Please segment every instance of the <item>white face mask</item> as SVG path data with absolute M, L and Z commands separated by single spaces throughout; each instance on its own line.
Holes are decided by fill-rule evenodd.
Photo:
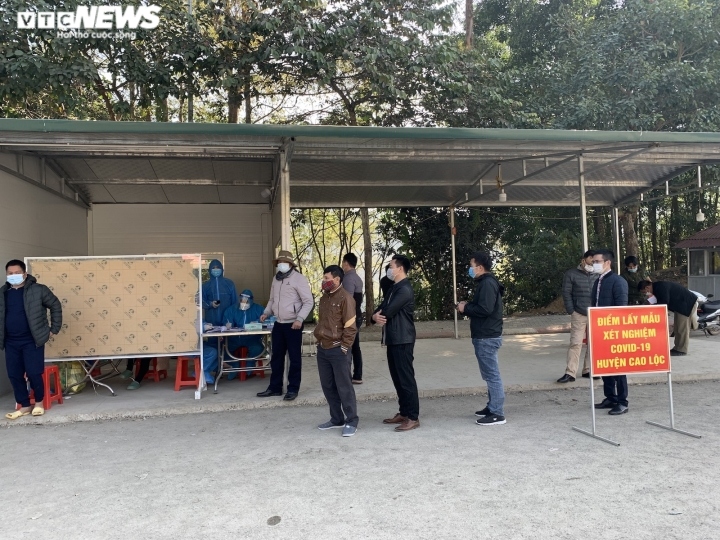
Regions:
M 387 278 L 394 281 L 394 277 L 395 277 L 394 273 L 394 269 L 391 267 L 390 269 L 389 267 L 386 273 Z
M 240 304 L 240 309 L 244 311 L 249 309 L 250 305 L 249 302 L 245 301 L 242 301 Z
M 601 274 L 603 273 L 604 263 L 593 263 L 593 272 L 597 274 Z
M 280 273 L 287 273 L 290 269 L 290 264 L 285 262 L 280 262 L 282 263 L 278 263 L 277 268 Z
M 6 279 L 9 284 L 14 286 L 19 285 L 24 282 L 25 277 L 21 274 L 14 274 L 12 275 L 8 275 L 7 274 Z
M 631 273 L 635 273 L 637 272 L 637 268 L 628 268 L 628 272 Z
M 593 272 L 594 269 L 592 264 L 585 264 L 584 267 L 585 271 L 589 273 Z

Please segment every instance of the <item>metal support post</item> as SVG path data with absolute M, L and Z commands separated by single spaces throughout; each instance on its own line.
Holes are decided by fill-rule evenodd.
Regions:
M 583 253 L 588 251 L 589 247 L 587 225 L 587 211 L 586 202 L 585 183 L 584 162 L 584 158 L 582 154 L 579 154 L 577 158 L 578 160 L 578 173 L 579 179 L 580 199 L 581 221 L 581 225 L 583 241 Z
M 455 223 L 455 206 L 450 206 L 450 221 L 451 241 L 452 263 L 453 296 L 453 301 L 455 305 L 458 303 L 457 290 L 456 261 L 456 247 L 455 238 L 456 234 Z M 458 326 L 458 314 L 457 310 L 454 310 L 454 329 L 455 339 L 459 339 Z

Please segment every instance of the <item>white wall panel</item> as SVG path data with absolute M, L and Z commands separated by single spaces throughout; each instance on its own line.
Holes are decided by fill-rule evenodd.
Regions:
M 268 297 L 272 270 L 268 247 L 271 243 L 271 219 L 267 205 L 187 204 L 183 205 L 163 204 L 145 204 L 141 205 L 125 204 L 95 204 L 91 212 L 90 227 L 90 255 L 124 255 L 152 253 L 202 253 L 223 252 L 225 256 L 226 276 L 233 280 L 239 292 L 246 288 L 252 290 L 258 302 L 265 303 Z
M 22 260 L 27 256 L 39 257 L 60 256 L 78 256 L 87 255 L 87 211 L 80 207 L 60 197 L 4 172 L 0 170 L 0 191 L 4 194 L 0 198 L 0 259 L 3 271 L 6 262 L 16 258 Z M 4 355 L 0 353 L 1 362 L 3 366 L 0 370 L 0 394 L 11 391 L 4 366 Z M 7 157 L 0 155 L 5 163 L 11 160 Z

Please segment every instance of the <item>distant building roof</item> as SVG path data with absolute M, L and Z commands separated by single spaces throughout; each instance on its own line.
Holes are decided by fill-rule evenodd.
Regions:
M 720 246 L 720 223 L 698 232 L 691 236 L 678 242 L 674 247 L 677 248 L 687 249 L 708 248 Z

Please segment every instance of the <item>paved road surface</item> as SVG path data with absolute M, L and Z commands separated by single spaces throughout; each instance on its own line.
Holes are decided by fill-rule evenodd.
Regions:
M 598 414 L 598 433 L 621 442 L 617 448 L 570 430 L 573 424 L 589 428 L 589 397 L 586 387 L 509 394 L 506 426 L 478 427 L 472 413 L 485 404 L 478 395 L 421 400 L 421 429 L 407 433 L 394 433 L 380 421 L 396 411 L 396 403 L 379 401 L 360 404 L 361 425 L 356 437 L 343 439 L 338 431 L 320 432 L 314 427 L 329 418 L 325 406 L 264 409 L 104 422 L 14 426 L 1 432 L 0 501 L 4 510 L 0 526 L 0 538 L 16 540 L 261 538 L 266 539 L 567 539 L 717 539 L 720 535 L 719 382 L 708 381 L 675 385 L 677 426 L 704 435 L 700 441 L 650 426 L 644 420 L 667 421 L 667 388 L 663 385 L 631 386 L 629 414 L 616 418 Z

